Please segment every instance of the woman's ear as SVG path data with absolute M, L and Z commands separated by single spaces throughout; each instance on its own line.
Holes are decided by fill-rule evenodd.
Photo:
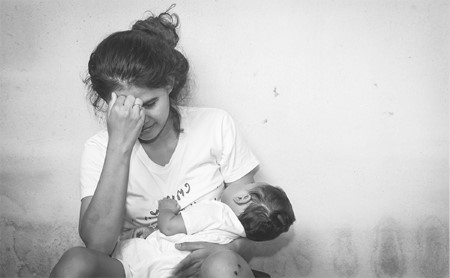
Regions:
M 173 89 L 173 85 L 167 85 L 165 88 L 168 94 L 170 94 L 171 93 Z
M 239 205 L 243 205 L 249 203 L 251 200 L 251 195 L 247 192 L 241 191 L 236 194 L 233 199 L 234 202 Z
M 174 86 L 174 79 L 172 78 L 170 78 L 169 84 L 165 86 L 166 91 L 167 89 L 167 91 L 169 95 L 172 91 Z

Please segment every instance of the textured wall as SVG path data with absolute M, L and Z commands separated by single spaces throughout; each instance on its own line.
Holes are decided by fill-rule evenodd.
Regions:
M 81 78 L 85 74 L 89 54 L 101 39 L 111 32 L 129 28 L 132 22 L 145 16 L 146 9 L 161 13 L 174 2 L 181 21 L 180 46 L 190 59 L 192 67 L 192 105 L 220 107 L 230 112 L 261 161 L 261 169 L 256 178 L 284 187 L 292 199 L 297 218 L 294 228 L 273 242 L 254 244 L 257 256 L 250 262 L 254 267 L 280 277 L 448 277 L 449 203 L 448 119 L 449 65 L 449 5 L 447 1 L 331 1 L 257 1 L 132 1 L 70 1 L 0 0 L 1 35 L 0 136 L 0 276 L 46 276 L 63 252 L 72 246 L 81 244 L 77 232 L 79 201 L 78 177 L 80 155 L 84 141 L 99 129 L 99 125 L 87 107 Z

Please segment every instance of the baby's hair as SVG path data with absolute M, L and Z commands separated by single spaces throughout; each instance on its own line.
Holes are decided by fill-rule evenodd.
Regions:
M 243 225 L 246 233 L 246 237 L 255 241 L 262 241 L 271 240 L 277 237 L 283 232 L 287 232 L 295 220 L 295 216 L 290 202 L 285 192 L 281 188 L 266 184 L 264 184 L 253 189 L 250 193 L 252 200 L 251 204 L 238 217 L 240 221 Z
M 103 40 L 92 53 L 88 65 L 88 75 L 84 82 L 89 87 L 88 98 L 97 114 L 105 111 L 112 92 L 134 87 L 151 89 L 172 86 L 172 90 L 169 95 L 170 99 L 170 109 L 176 131 L 180 133 L 180 115 L 176 106 L 183 101 L 189 68 L 189 63 L 182 53 L 175 48 L 179 40 L 177 29 L 179 22 L 178 15 L 169 13 L 171 6 L 168 10 L 157 16 L 151 15 L 145 19 L 136 21 L 130 30 L 113 33 Z

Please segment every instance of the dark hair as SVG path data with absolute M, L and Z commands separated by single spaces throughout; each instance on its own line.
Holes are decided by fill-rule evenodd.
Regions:
M 138 21 L 132 26 L 131 30 L 113 33 L 103 40 L 92 53 L 88 65 L 88 76 L 84 81 L 89 88 L 88 97 L 97 114 L 105 111 L 112 92 L 133 86 L 141 88 L 160 88 L 170 85 L 174 85 L 170 95 L 170 109 L 176 131 L 180 133 L 180 115 L 176 107 L 183 99 L 182 92 L 185 86 L 189 69 L 189 63 L 182 53 L 175 49 L 179 39 L 176 30 L 179 24 L 178 15 L 167 13 L 170 9 L 158 16 L 151 15 L 147 19 Z
M 248 239 L 256 241 L 262 241 L 271 240 L 277 237 L 283 232 L 287 232 L 295 220 L 294 213 L 290 202 L 285 192 L 281 188 L 266 184 L 254 188 L 250 193 L 253 202 L 238 217 L 244 228 Z

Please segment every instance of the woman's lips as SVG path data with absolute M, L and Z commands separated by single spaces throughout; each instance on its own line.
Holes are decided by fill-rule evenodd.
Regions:
M 142 130 L 143 131 L 149 131 L 152 127 L 153 129 L 154 124 L 151 125 L 146 127 L 144 126 Z

